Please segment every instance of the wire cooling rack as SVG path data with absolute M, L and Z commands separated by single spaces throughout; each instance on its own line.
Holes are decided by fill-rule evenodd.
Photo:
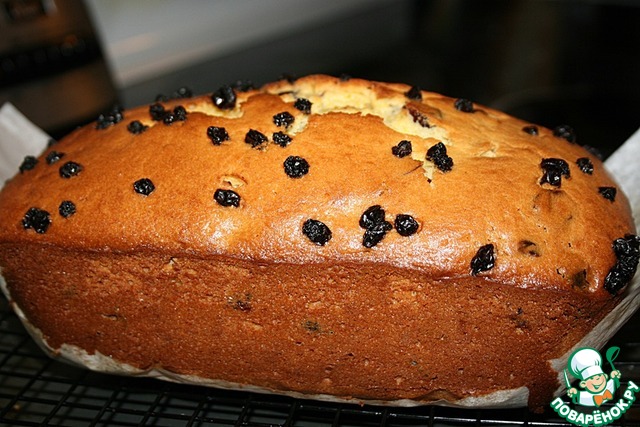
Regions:
M 4 299 L 0 297 L 0 425 L 15 426 L 257 426 L 319 427 L 323 426 L 352 427 L 384 426 L 393 427 L 424 426 L 570 426 L 549 407 L 543 414 L 533 414 L 526 409 L 498 410 L 465 410 L 428 406 L 413 408 L 392 408 L 326 403 L 269 395 L 227 391 L 163 382 L 157 380 L 105 375 L 74 367 L 47 357 L 31 339 Z M 640 384 L 640 312 L 608 343 L 622 348 L 615 365 L 622 373 L 623 387 L 629 379 Z M 640 402 L 633 404 L 623 417 L 610 425 L 618 426 L 640 426 Z

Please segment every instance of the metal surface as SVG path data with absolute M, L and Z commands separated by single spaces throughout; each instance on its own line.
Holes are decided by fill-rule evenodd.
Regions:
M 0 105 L 6 102 L 13 104 L 34 123 L 55 138 L 61 137 L 78 126 L 93 120 L 102 112 L 109 109 L 117 100 L 117 95 L 97 37 L 83 2 L 79 0 L 0 0 Z
M 549 408 L 542 414 L 533 414 L 526 409 L 498 410 L 465 410 L 427 406 L 416 408 L 392 408 L 323 403 L 276 396 L 227 391 L 161 382 L 155 380 L 105 375 L 74 367 L 47 357 L 25 331 L 5 300 L 0 297 L 0 425 L 23 426 L 273 426 L 309 427 L 330 426 L 454 426 L 458 425 L 507 426 L 552 426 L 569 425 Z M 622 372 L 622 383 L 631 380 L 640 384 L 640 337 L 637 331 L 640 324 L 640 315 L 636 315 L 608 344 L 621 347 L 620 355 L 616 360 L 616 368 Z M 610 425 L 621 426 L 640 426 L 640 403 L 635 403 L 625 416 Z

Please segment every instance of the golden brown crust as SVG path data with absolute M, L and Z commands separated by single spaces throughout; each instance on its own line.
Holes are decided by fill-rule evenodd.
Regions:
M 163 102 L 167 112 L 183 105 L 188 116 L 169 125 L 151 119 L 148 106 L 123 111 L 124 121 L 98 130 L 94 123 L 76 131 L 43 153 L 35 168 L 19 173 L 0 193 L 0 265 L 15 299 L 54 346 L 69 341 L 90 351 L 96 350 L 135 365 L 159 364 L 186 373 L 220 376 L 214 365 L 224 366 L 228 380 L 302 391 L 336 394 L 373 395 L 378 398 L 423 397 L 435 392 L 462 396 L 545 382 L 531 391 L 537 404 L 556 386 L 553 376 L 545 376 L 546 361 L 565 352 L 618 301 L 603 288 L 605 277 L 617 261 L 611 242 L 635 231 L 627 200 L 619 190 L 613 202 L 603 197 L 598 188 L 616 186 L 600 161 L 580 147 L 539 126 L 537 136 L 522 130 L 530 124 L 477 104 L 470 113 L 455 108 L 456 99 L 422 91 L 416 100 L 406 85 L 310 76 L 292 82 L 280 81 L 238 95 L 236 106 L 228 111 L 215 107 L 209 96 Z M 406 237 L 391 229 L 375 247 L 364 247 L 360 215 L 372 205 L 381 205 L 390 223 L 400 214 L 409 214 L 419 222 L 418 232 Z M 519 338 L 547 342 L 530 373 L 503 383 L 494 377 Z M 566 160 L 571 176 L 562 175 L 560 187 L 541 183 L 543 158 Z M 24 214 L 33 207 L 49 212 L 52 222 L 44 234 L 23 227 Z M 314 244 L 302 231 L 307 219 L 321 220 L 332 232 L 325 245 Z M 495 249 L 495 267 L 473 273 L 470 263 L 479 249 L 491 243 Z M 426 155 L 428 148 L 442 141 L 454 166 L 444 173 Z M 289 178 L 282 163 L 290 156 L 300 156 L 310 164 L 307 175 Z M 219 205 L 214 199 L 216 189 L 233 190 L 240 196 L 239 207 Z M 457 349 L 494 351 L 496 360 L 476 364 Z M 215 146 L 206 134 L 209 126 L 224 127 L 230 138 Z M 282 371 L 258 371 L 261 351 L 263 359 L 282 358 Z M 77 177 L 61 178 L 59 168 L 70 160 L 83 166 Z M 135 192 L 134 181 L 149 178 L 156 188 L 148 197 Z M 413 154 L 403 157 L 392 155 L 392 148 L 404 139 L 412 142 Z M 245 142 L 246 133 L 253 128 L 269 139 L 257 148 Z M 65 219 L 57 212 L 61 201 L 73 201 L 78 211 Z M 288 112 L 296 119 L 288 128 L 274 123 L 274 114 Z M 314 363 L 308 378 L 293 379 L 286 369 L 304 370 L 304 363 Z M 235 372 L 224 357 L 245 354 L 249 358 Z M 337 375 L 358 368 L 367 372 L 360 380 L 348 375 L 340 386 Z M 290 135 L 291 143 L 284 148 L 272 142 L 275 131 Z M 583 173 L 575 162 L 586 157 L 594 167 L 592 173 Z M 114 306 L 100 309 L 103 296 L 126 312 L 124 323 Z M 149 128 L 138 135 L 126 129 L 136 119 Z M 311 101 L 311 115 L 295 107 L 298 97 Z M 52 150 L 65 154 L 59 161 L 49 165 L 45 158 Z M 384 356 L 379 347 L 387 344 L 401 353 Z M 220 347 L 209 342 L 208 332 L 221 337 Z M 307 320 L 319 323 L 320 331 L 302 327 Z M 15 259 L 34 261 L 22 271 Z M 211 352 L 202 367 L 197 361 L 201 353 Z M 428 363 L 430 373 L 411 376 Z M 441 355 L 449 347 L 459 359 Z M 393 320 L 385 331 L 384 315 Z M 576 316 L 586 320 L 575 327 Z

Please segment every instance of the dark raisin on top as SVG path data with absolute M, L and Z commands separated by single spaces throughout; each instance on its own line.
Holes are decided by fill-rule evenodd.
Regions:
M 371 248 L 375 246 L 382 241 L 388 231 L 390 231 L 393 227 L 391 223 L 387 221 L 383 221 L 376 224 L 371 227 L 366 229 L 363 238 L 362 242 L 363 246 L 367 248 Z
M 124 116 L 122 107 L 115 105 L 111 111 L 101 114 L 99 116 L 96 121 L 96 129 L 105 129 L 108 127 L 116 124 L 123 120 Z
M 250 129 L 247 133 L 245 137 L 245 143 L 250 144 L 253 148 L 257 148 L 264 143 L 268 141 L 268 138 L 262 133 L 254 129 Z
M 84 169 L 82 165 L 72 161 L 69 161 L 59 168 L 59 173 L 62 178 L 70 178 L 79 174 Z
M 165 107 L 161 104 L 160 103 L 156 103 L 149 106 L 149 112 L 152 120 L 157 121 L 162 121 L 166 113 Z
M 628 284 L 634 276 L 636 272 L 640 258 L 640 237 L 635 235 L 628 234 L 623 238 L 616 239 L 613 243 L 613 249 L 617 259 L 615 264 L 608 273 L 605 278 L 604 289 L 614 295 Z
M 133 188 L 136 193 L 146 196 L 148 196 L 155 190 L 155 186 L 151 180 L 147 178 L 143 178 L 134 182 Z
M 538 136 L 539 134 L 539 130 L 537 126 L 533 125 L 529 125 L 522 128 L 522 130 L 526 133 L 533 136 Z
M 285 147 L 291 143 L 292 139 L 290 136 L 282 132 L 274 132 L 272 136 L 273 142 L 278 145 L 282 147 Z
M 304 158 L 297 156 L 290 156 L 285 159 L 283 164 L 284 170 L 287 175 L 292 178 L 299 178 L 305 175 L 309 172 L 310 165 Z
M 598 190 L 601 195 L 606 199 L 614 203 L 617 192 L 617 189 L 614 187 L 599 187 Z
M 46 157 L 46 161 L 49 165 L 53 164 L 57 162 L 64 157 L 65 153 L 59 152 L 54 150 L 54 151 L 49 152 Z
M 540 185 L 547 183 L 553 186 L 557 187 L 561 186 L 562 177 L 570 178 L 570 172 L 568 163 L 565 160 L 556 158 L 546 158 L 542 160 L 540 165 L 543 170 L 543 175 L 540 181 Z
M 157 121 L 162 121 L 166 125 L 170 125 L 177 121 L 182 121 L 186 120 L 187 115 L 187 111 L 184 107 L 180 105 L 176 106 L 173 110 L 166 110 L 162 104 L 157 103 L 150 105 L 149 110 L 152 120 Z M 137 125 L 132 125 L 135 126 L 134 130 L 140 126 Z M 142 129 L 146 131 L 146 128 Z M 131 131 L 133 130 L 129 129 Z
M 425 128 L 430 128 L 431 126 L 429 122 L 428 117 L 420 111 L 414 108 L 408 108 L 408 110 L 414 122 Z
M 178 99 L 190 98 L 193 97 L 193 93 L 191 89 L 185 86 L 178 88 L 177 90 L 173 92 L 172 97 Z
M 393 229 L 393 225 L 389 222 L 385 220 L 385 210 L 379 205 L 373 205 L 366 209 L 364 213 L 361 216 L 359 222 L 360 227 L 364 228 L 365 230 L 362 243 L 366 248 L 371 248 L 377 245 L 385 236 L 387 232 Z
M 311 112 L 312 103 L 307 99 L 303 98 L 298 98 L 294 103 L 294 107 L 299 110 L 305 114 L 310 114 Z
M 59 206 L 59 213 L 62 217 L 67 218 L 71 216 L 76 213 L 76 207 L 74 203 L 70 201 L 63 201 Z
M 231 206 L 235 207 L 239 207 L 241 198 L 240 198 L 239 194 L 232 190 L 218 189 L 214 192 L 214 200 L 220 205 L 225 207 L 229 207 Z
M 180 105 L 179 105 L 174 108 L 173 113 L 176 117 L 177 120 L 181 121 L 185 121 L 187 117 L 187 112 L 184 106 Z
M 40 234 L 44 234 L 48 229 L 51 223 L 51 217 L 48 211 L 33 207 L 32 206 L 25 214 L 22 220 L 22 225 L 25 230 L 29 229 L 33 229 L 36 233 Z
M 459 111 L 467 113 L 473 113 L 475 110 L 473 103 L 473 102 L 467 99 L 461 98 L 457 98 L 454 103 L 454 107 Z
M 379 205 L 373 205 L 366 209 L 359 219 L 359 224 L 361 228 L 366 229 L 373 227 L 375 224 L 380 223 L 385 221 L 385 210 Z
M 475 276 L 481 272 L 490 270 L 494 267 L 495 263 L 495 249 L 493 244 L 488 244 L 480 247 L 475 255 L 472 259 L 470 265 L 471 270 L 471 274 Z
M 426 158 L 431 161 L 435 164 L 437 168 L 443 172 L 447 172 L 452 170 L 454 164 L 452 158 L 447 155 L 447 151 L 446 147 L 442 142 L 438 142 L 438 143 L 431 147 L 427 151 Z
M 562 138 L 566 140 L 571 143 L 576 143 L 576 135 L 574 130 L 571 126 L 565 125 L 558 125 L 553 130 L 553 135 L 557 137 Z
M 309 240 L 317 245 L 322 246 L 326 245 L 332 237 L 332 233 L 328 226 L 322 222 L 318 220 L 312 219 L 308 219 L 303 223 L 302 232 Z
M 394 221 L 394 225 L 397 232 L 402 236 L 406 237 L 415 234 L 419 228 L 419 224 L 412 215 L 405 214 L 398 214 Z
M 177 121 L 177 119 L 175 115 L 171 112 L 168 112 L 168 113 L 164 115 L 162 122 L 166 125 L 170 125 Z
M 593 173 L 594 167 L 590 159 L 586 157 L 582 157 L 577 159 L 576 163 L 580 169 L 583 173 L 591 175 Z
M 236 95 L 235 91 L 232 87 L 227 85 L 224 85 L 211 95 L 214 105 L 220 109 L 226 110 L 233 109 L 236 103 Z
M 273 116 L 273 121 L 276 126 L 288 128 L 294 121 L 295 117 L 288 112 L 284 111 Z
M 229 135 L 224 127 L 210 126 L 207 129 L 207 135 L 210 139 L 214 145 L 221 145 L 222 142 L 230 139 Z
M 406 140 L 402 140 L 395 146 L 393 146 L 391 150 L 393 155 L 399 158 L 402 158 L 407 156 L 411 154 L 412 152 L 412 145 L 410 141 Z
M 38 160 L 35 156 L 27 155 L 23 160 L 19 168 L 20 173 L 34 169 L 38 162 Z
M 423 100 L 422 99 L 422 92 L 420 87 L 416 86 L 412 86 L 406 93 L 405 91 L 405 96 L 409 99 L 419 101 Z
M 132 134 L 136 135 L 140 134 L 144 132 L 148 129 L 148 127 L 138 120 L 134 120 L 128 124 L 127 129 Z
M 179 105 L 175 107 L 173 111 L 165 111 L 164 115 L 162 120 L 165 125 L 170 125 L 178 121 L 185 121 L 187 117 L 187 112 L 184 107 Z

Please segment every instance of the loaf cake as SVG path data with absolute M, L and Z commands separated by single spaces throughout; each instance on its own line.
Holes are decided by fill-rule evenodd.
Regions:
M 546 405 L 560 385 L 550 362 L 568 352 L 623 299 L 638 264 L 639 244 L 628 201 L 596 155 L 581 146 L 570 126 L 547 129 L 462 98 L 450 98 L 409 85 L 315 75 L 270 83 L 258 88 L 240 81 L 198 97 L 184 89 L 137 109 L 116 108 L 25 160 L 0 193 L 0 262 L 4 291 L 31 332 L 46 350 L 96 370 L 133 375 L 152 375 L 176 381 L 313 398 L 379 404 L 446 404 L 466 406 Z

